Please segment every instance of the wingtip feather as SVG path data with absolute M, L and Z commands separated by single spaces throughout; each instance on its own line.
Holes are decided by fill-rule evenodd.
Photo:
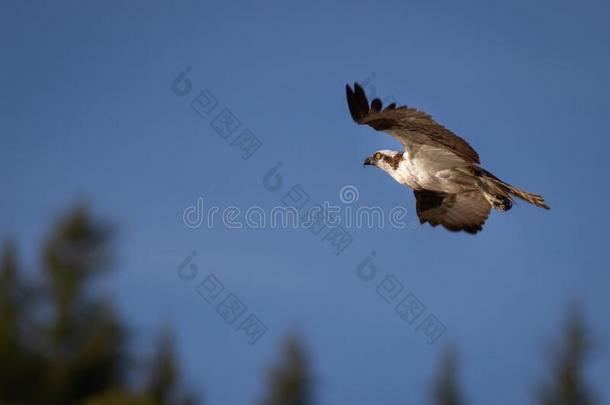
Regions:
M 370 111 L 369 104 L 363 89 L 357 82 L 355 82 L 353 91 L 349 84 L 346 85 L 346 93 L 348 104 L 349 110 L 353 120 L 358 123 L 359 123 L 362 118 L 366 117 Z

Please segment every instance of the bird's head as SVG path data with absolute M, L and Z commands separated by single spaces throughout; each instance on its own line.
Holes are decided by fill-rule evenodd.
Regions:
M 370 156 L 366 158 L 363 162 L 363 166 L 372 165 L 370 166 L 375 166 L 391 174 L 395 172 L 398 166 L 403 158 L 403 153 L 401 152 L 389 150 L 379 150 Z

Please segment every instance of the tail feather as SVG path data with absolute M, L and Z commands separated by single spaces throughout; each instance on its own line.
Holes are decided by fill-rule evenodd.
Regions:
M 511 194 L 537 206 L 548 210 L 550 207 L 546 203 L 541 195 L 525 191 L 513 186 L 506 184 Z
M 484 183 L 488 191 L 497 193 L 512 200 L 512 197 L 515 196 L 532 204 L 545 209 L 551 209 L 544 200 L 544 199 L 541 195 L 525 191 L 511 185 L 499 179 L 495 176 L 487 171 L 483 170 L 483 175 Z

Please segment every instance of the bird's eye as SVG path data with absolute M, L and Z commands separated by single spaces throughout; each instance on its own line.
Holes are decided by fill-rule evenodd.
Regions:
M 381 153 L 376 153 L 374 157 L 378 160 L 381 159 L 382 156 Z

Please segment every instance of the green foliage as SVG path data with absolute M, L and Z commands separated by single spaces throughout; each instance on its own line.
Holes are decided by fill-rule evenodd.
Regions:
M 192 396 L 181 393 L 176 389 L 179 383 L 178 369 L 175 363 L 174 347 L 170 331 L 165 331 L 160 340 L 159 346 L 155 354 L 145 386 L 147 395 L 154 404 L 163 404 L 186 405 L 194 404 L 195 400 Z
M 127 328 L 107 301 L 93 290 L 94 281 L 112 265 L 111 242 L 112 234 L 107 226 L 94 221 L 85 207 L 77 207 L 66 215 L 52 230 L 42 248 L 39 283 L 24 278 L 20 268 L 16 247 L 9 242 L 4 245 L 0 254 L 0 404 L 125 405 L 188 405 L 196 402 L 182 391 L 170 332 L 162 334 L 157 350 L 146 368 L 134 367 L 132 354 L 127 349 Z M 591 350 L 591 343 L 581 311 L 575 309 L 568 319 L 561 344 L 554 354 L 549 377 L 538 389 L 536 400 L 541 405 L 595 405 L 598 401 L 585 382 L 584 367 Z M 309 360 L 298 338 L 293 335 L 285 340 L 277 363 L 270 371 L 263 405 L 313 405 L 313 381 Z M 456 350 L 448 349 L 441 358 L 439 372 L 434 382 L 431 402 L 435 405 L 465 405 L 459 386 Z
M 551 365 L 551 375 L 549 381 L 541 385 L 538 391 L 538 404 L 543 405 L 593 405 L 597 403 L 595 396 L 585 382 L 584 371 L 584 365 L 590 353 L 592 346 L 582 313 L 578 307 L 574 307 L 567 320 L 564 330 L 563 340 L 554 355 Z
M 308 359 L 306 353 L 297 337 L 293 335 L 287 338 L 282 347 L 281 352 L 281 357 L 277 365 L 270 369 L 268 385 L 268 393 L 262 405 L 308 405 L 312 404 L 312 387 L 313 383 Z
M 537 389 L 536 403 L 542 405 L 594 405 L 598 403 L 597 397 L 587 385 L 584 370 L 585 364 L 591 352 L 592 345 L 582 312 L 576 306 L 569 314 L 563 333 L 561 345 L 553 353 L 550 370 L 550 378 Z M 459 405 L 466 404 L 461 393 L 460 394 L 457 361 L 457 355 L 455 349 L 447 349 L 442 357 L 439 372 L 434 382 L 432 399 L 432 403 L 436 405 Z
M 3 248 L 0 260 L 0 366 L 0 398 L 8 402 L 23 401 L 33 404 L 36 394 L 28 387 L 35 386 L 40 386 L 44 379 L 44 369 L 46 365 L 42 353 L 32 350 L 32 339 L 25 339 L 31 332 L 35 332 L 31 317 L 31 293 L 21 278 L 18 269 L 16 248 L 8 242 Z
M 126 329 L 108 302 L 92 292 L 93 282 L 111 262 L 110 240 L 112 235 L 107 226 L 94 221 L 85 207 L 77 207 L 65 216 L 52 230 L 44 245 L 41 255 L 41 285 L 21 279 L 15 246 L 5 244 L 0 261 L 0 391 L 0 403 L 39 404 L 124 404 L 145 405 L 186 404 L 187 400 L 175 400 L 180 394 L 177 389 L 178 381 L 170 338 L 166 338 L 160 346 L 151 370 L 139 380 L 148 380 L 146 387 L 133 387 L 126 376 L 133 367 L 129 360 L 133 357 L 126 349 Z

